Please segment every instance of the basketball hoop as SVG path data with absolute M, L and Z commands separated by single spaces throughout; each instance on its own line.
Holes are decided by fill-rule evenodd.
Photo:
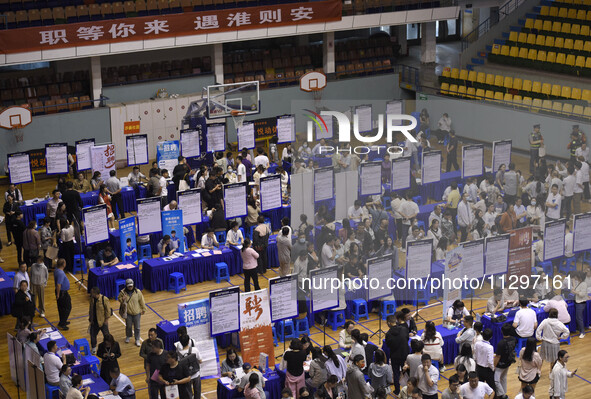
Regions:
M 233 109 L 230 113 L 233 120 L 234 125 L 236 129 L 237 130 L 242 127 L 244 120 L 246 116 L 246 111 L 234 110 Z
M 23 142 L 24 136 L 24 128 L 32 122 L 32 113 L 28 105 L 24 105 L 22 106 L 13 106 L 3 109 L 0 113 L 0 127 L 12 131 L 14 135 L 16 144 L 17 143 Z
M 321 88 L 314 88 L 316 89 L 311 89 L 310 92 L 312 93 L 314 101 L 314 105 L 317 110 L 321 108 L 322 102 L 322 93 L 323 89 Z
M 312 71 L 305 74 L 300 77 L 300 89 L 303 91 L 312 93 L 314 101 L 314 105 L 317 110 L 321 109 L 322 90 L 326 87 L 327 83 L 327 78 L 325 74 L 321 72 L 317 71 Z
M 15 142 L 18 143 L 23 142 L 24 138 L 24 126 L 19 124 L 20 125 L 14 125 L 12 129 L 11 130 L 13 131 L 15 139 Z

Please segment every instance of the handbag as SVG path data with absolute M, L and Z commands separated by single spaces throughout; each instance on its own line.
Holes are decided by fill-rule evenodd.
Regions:
M 191 346 L 187 355 L 185 355 L 181 360 L 180 358 L 179 363 L 183 366 L 187 368 L 191 376 L 200 371 L 200 365 L 195 353 L 194 355 L 192 352 L 193 344 L 193 340 L 191 340 Z
M 127 301 L 120 304 L 119 311 L 119 315 L 124 319 L 128 318 L 127 317 L 127 306 L 131 299 L 132 294 L 133 296 L 133 291 L 129 296 Z
M 45 257 L 54 260 L 58 259 L 58 248 L 53 246 L 49 246 L 51 247 L 48 247 L 45 253 Z
M 546 154 L 545 146 L 543 145 L 539 147 L 538 153 L 539 157 L 544 157 Z
M 177 191 L 184 191 L 190 189 L 190 187 L 186 180 L 182 179 L 179 182 L 179 190 Z

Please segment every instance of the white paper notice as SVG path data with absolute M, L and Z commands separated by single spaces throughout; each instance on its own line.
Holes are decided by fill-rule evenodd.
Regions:
M 317 202 L 324 200 L 330 199 L 334 198 L 334 172 L 332 167 L 325 168 L 314 169 L 314 193 L 315 195 L 314 200 Z
M 134 136 L 127 136 L 126 139 L 127 150 L 128 166 L 148 164 L 148 140 L 147 135 L 136 135 Z
M 244 148 L 251 149 L 255 147 L 255 128 L 253 122 L 244 122 L 242 126 L 238 130 L 237 136 L 238 140 L 238 148 L 242 149 Z
M 200 156 L 200 131 L 194 129 L 192 130 L 181 131 L 180 135 L 181 147 L 181 155 L 187 158 L 197 157 Z
M 160 204 L 161 205 L 159 196 L 154 198 L 138 199 L 137 202 L 138 229 L 140 235 L 148 234 L 162 231 Z
M 462 177 L 464 178 L 468 177 L 481 176 L 483 172 L 484 153 L 484 149 L 483 145 L 475 145 L 463 146 L 462 151 L 463 156 L 462 159 Z
M 288 276 L 275 278 L 269 280 L 270 292 L 271 318 L 271 322 L 297 317 L 298 313 L 297 294 L 298 290 L 297 283 L 297 275 L 290 275 Z
M 91 159 L 90 149 L 94 146 L 96 140 L 92 139 L 86 139 L 88 140 L 83 140 L 76 142 L 76 155 L 77 167 L 78 171 L 90 170 L 92 166 Z
M 326 268 L 313 270 L 310 273 L 311 287 L 310 285 L 311 299 L 311 312 L 317 312 L 323 310 L 335 308 L 335 307 L 339 306 L 339 289 L 331 287 L 331 281 L 338 280 L 338 267 L 336 266 Z
M 86 243 L 91 244 L 108 240 L 109 238 L 109 231 L 106 205 L 103 204 L 83 209 L 83 217 L 86 236 Z
M 69 170 L 68 163 L 67 143 L 60 143 L 58 144 L 48 144 L 45 146 L 46 156 L 46 170 L 47 174 L 68 174 Z
M 512 140 L 504 140 L 500 141 L 493 141 L 493 148 L 492 157 L 493 155 L 492 164 L 492 169 L 493 173 L 497 171 L 499 167 L 503 164 L 507 166 L 511 163 Z
M 278 143 L 285 143 L 295 141 L 295 119 L 293 115 L 285 115 L 277 117 L 277 131 Z
M 371 105 L 364 105 L 356 107 L 355 111 L 355 115 L 358 119 L 358 130 L 361 134 L 361 132 L 370 132 L 372 129 L 372 109 Z
M 377 281 L 384 282 L 389 281 L 392 277 L 392 275 L 394 264 L 392 255 L 378 258 L 368 259 L 368 281 Z M 368 292 L 368 301 L 391 295 L 393 290 L 387 288 L 387 284 L 379 284 L 378 287 L 374 288 L 370 285 Z
M 19 184 L 31 182 L 32 178 L 30 160 L 29 154 L 25 153 L 19 153 L 15 154 L 10 154 L 8 157 L 8 168 L 10 180 L 11 184 Z
M 218 376 L 219 374 L 218 358 L 217 353 L 217 344 L 215 339 L 210 337 L 209 331 L 205 331 L 209 328 L 209 323 L 206 325 L 198 325 L 187 327 L 188 336 L 195 340 L 196 346 L 203 361 L 200 365 L 200 372 L 202 377 L 213 376 Z
M 281 175 L 272 175 L 260 179 L 260 193 L 261 211 L 264 212 L 282 207 L 281 179 Z
M 333 117 L 325 117 L 323 118 L 326 124 L 326 126 L 320 122 L 320 126 L 310 121 L 308 123 L 314 124 L 315 128 L 316 138 L 316 140 L 319 140 L 323 138 L 325 139 L 329 139 L 333 137 Z
M 564 245 L 565 237 L 566 220 L 558 220 L 551 222 L 546 222 L 544 230 L 544 260 L 549 260 L 564 256 L 565 243 Z
M 422 152 L 422 171 L 421 180 L 422 184 L 426 184 L 430 183 L 439 182 L 441 179 L 441 162 L 442 156 L 441 151 L 431 151 L 427 152 Z
M 247 201 L 246 184 L 242 183 L 235 184 L 230 184 L 224 185 L 225 218 L 228 219 L 245 216 L 247 213 Z
M 382 186 L 382 178 L 381 174 L 382 170 L 381 166 L 381 162 L 374 162 L 370 163 L 361 164 L 360 175 L 360 195 L 374 195 L 381 194 Z
M 402 102 L 400 101 L 388 101 L 386 105 L 386 115 L 398 115 L 402 114 Z M 402 121 L 398 120 L 392 120 L 392 125 L 400 126 Z
M 238 331 L 240 328 L 239 324 L 240 318 L 240 310 L 239 297 L 240 291 L 239 287 L 232 287 L 232 288 L 211 292 L 209 293 L 210 305 L 211 336 L 215 336 L 226 333 Z
M 481 278 L 484 274 L 484 239 L 481 239 L 473 241 L 462 243 L 463 249 L 463 257 L 462 261 L 463 269 L 463 273 L 469 278 Z
M 201 194 L 199 189 L 189 189 L 191 190 L 181 191 L 177 192 L 178 198 L 178 207 L 182 210 L 183 218 L 183 223 L 186 225 L 190 225 L 200 223 L 202 222 Z
M 226 142 L 225 141 L 225 124 L 213 124 L 207 126 L 207 151 L 210 152 L 224 151 Z
M 426 278 L 431 272 L 432 255 L 433 239 L 427 239 L 413 242 L 407 242 L 406 257 L 407 258 L 406 265 L 406 278 Z
M 591 250 L 591 213 L 584 213 L 586 214 L 574 215 L 574 224 L 573 251 L 576 252 Z
M 486 275 L 506 274 L 508 269 L 509 244 L 510 240 L 510 234 L 503 234 L 505 235 L 487 238 L 485 242 L 485 271 Z
M 392 174 L 391 191 L 401 190 L 410 188 L 411 168 L 411 162 L 410 157 L 403 157 L 392 160 Z

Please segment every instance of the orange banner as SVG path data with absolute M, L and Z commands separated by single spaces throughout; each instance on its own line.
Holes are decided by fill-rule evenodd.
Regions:
M 340 0 L 327 0 L 325 1 L 292 3 L 234 9 L 216 10 L 110 20 L 6 30 L 0 31 L 0 53 L 14 53 L 108 43 L 113 43 L 169 37 L 183 36 L 241 30 L 268 28 L 281 26 L 336 21 L 342 20 L 342 4 Z
M 140 121 L 133 121 L 129 122 L 124 122 L 124 134 L 135 134 L 140 132 Z

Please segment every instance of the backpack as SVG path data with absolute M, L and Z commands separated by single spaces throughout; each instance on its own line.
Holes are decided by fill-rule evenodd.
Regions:
M 194 346 L 194 342 L 191 338 L 191 345 L 187 354 L 178 361 L 182 366 L 186 367 L 189 372 L 191 376 L 200 371 L 200 364 L 196 356 L 192 351 Z

